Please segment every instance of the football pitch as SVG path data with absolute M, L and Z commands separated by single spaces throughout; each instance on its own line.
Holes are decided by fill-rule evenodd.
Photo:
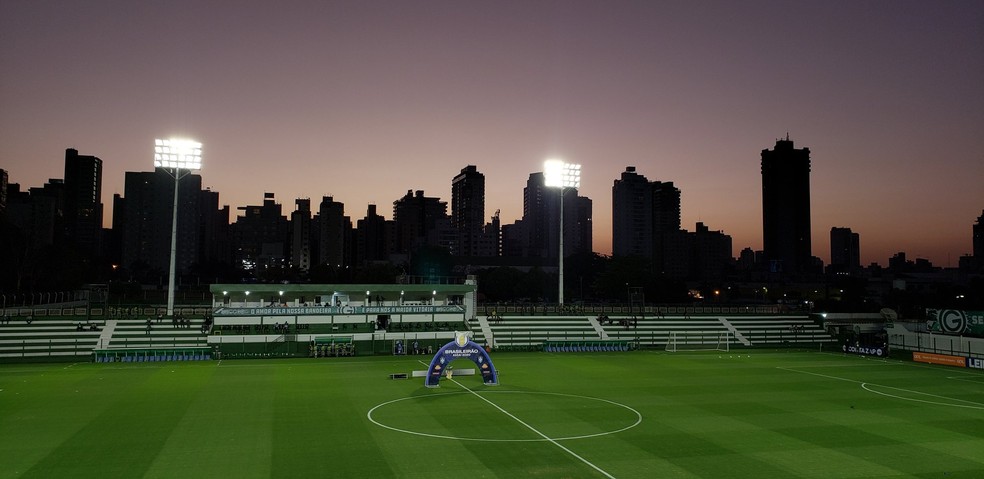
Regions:
M 738 352 L 669 353 L 650 351 L 622 353 L 492 353 L 501 385 L 484 386 L 479 376 L 457 376 L 434 389 L 424 388 L 422 378 L 391 380 L 388 375 L 426 369 L 430 357 L 420 356 L 150 363 L 0 365 L 0 478 L 157 477 L 303 478 L 464 477 L 513 478 L 984 478 L 984 373 L 977 371 L 828 353 L 751 350 Z M 474 366 L 465 359 L 454 362 L 458 370 Z

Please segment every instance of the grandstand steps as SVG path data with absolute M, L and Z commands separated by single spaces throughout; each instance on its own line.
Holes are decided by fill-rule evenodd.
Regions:
M 479 316 L 477 317 L 479 328 L 481 335 L 482 339 L 492 337 L 492 330 L 487 316 Z M 475 340 L 475 333 L 474 328 L 470 328 L 473 334 L 473 340 Z M 475 342 L 478 343 L 478 341 Z
M 736 340 L 740 343 L 745 346 L 751 346 L 751 342 L 739 331 L 724 317 L 719 317 L 718 319 L 734 336 Z
M 99 344 L 110 344 L 112 336 L 117 324 L 117 320 L 107 320 L 103 329 L 99 337 Z
M 610 337 L 601 325 L 599 321 L 596 318 L 588 316 L 587 319 L 594 329 L 598 332 L 599 336 L 602 340 L 608 340 Z

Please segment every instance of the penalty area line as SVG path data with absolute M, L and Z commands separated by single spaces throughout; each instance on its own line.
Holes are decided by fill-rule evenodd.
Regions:
M 547 441 L 553 444 L 605 476 L 611 479 L 615 479 L 615 477 L 563 445 L 556 441 L 501 407 L 474 391 L 465 386 L 452 378 L 451 381 L 468 392 L 489 404 L 504 414 L 508 416 Z

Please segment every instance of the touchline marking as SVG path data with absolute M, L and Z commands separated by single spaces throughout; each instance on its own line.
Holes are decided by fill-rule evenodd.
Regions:
M 868 383 L 862 383 L 861 386 L 864 390 L 877 394 L 889 397 L 911 401 L 937 405 L 975 409 L 984 409 L 984 404 L 953 398 L 899 388 L 892 387 L 888 386 L 876 385 L 875 386 L 904 391 L 911 393 L 917 394 L 954 401 L 964 402 L 969 404 L 955 404 L 904 397 L 881 392 L 868 388 Z
M 844 378 L 783 367 L 777 367 L 777 369 L 843 381 L 859 384 L 861 388 L 869 392 L 902 400 L 954 407 L 968 408 L 973 409 L 984 409 L 984 404 L 975 402 L 907 389 L 883 385 Z M 892 389 L 899 391 L 942 399 L 949 401 L 968 403 L 966 404 L 956 404 L 925 400 L 895 395 L 877 391 L 868 387 L 873 386 L 881 388 Z
M 455 384 L 484 401 L 524 426 L 541 437 L 565 451 L 584 463 L 610 479 L 615 479 L 615 477 L 561 444 L 520 419 L 486 398 L 482 396 L 455 380 L 451 379 Z

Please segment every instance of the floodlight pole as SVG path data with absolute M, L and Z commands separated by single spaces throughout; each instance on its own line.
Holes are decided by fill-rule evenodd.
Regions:
M 565 191 L 569 185 L 575 189 L 580 187 L 580 171 L 581 165 L 565 163 L 561 160 L 546 160 L 544 167 L 545 187 L 559 187 L 560 192 L 559 247 L 558 269 L 559 273 L 558 302 L 561 307 L 564 303 L 564 213 Z
M 172 213 L 171 244 L 170 255 L 167 311 L 167 316 L 173 318 L 174 310 L 176 268 L 177 240 L 177 217 L 180 179 L 190 174 L 192 170 L 201 169 L 201 143 L 187 140 L 163 140 L 157 139 L 155 143 L 155 166 L 162 169 L 175 179 L 174 187 Z M 188 170 L 182 175 L 182 169 Z
M 179 192 L 179 182 L 182 177 L 188 174 L 181 175 L 180 168 L 175 167 L 172 172 L 165 169 L 175 180 L 174 185 L 171 237 L 169 273 L 168 294 L 166 316 L 173 317 L 175 293 L 176 259 L 177 229 L 178 196 Z
M 565 199 L 564 194 L 565 190 L 565 186 L 560 186 L 560 215 L 559 222 L 560 228 L 559 235 L 559 287 L 558 304 L 562 307 L 564 303 L 564 231 L 564 205 Z

